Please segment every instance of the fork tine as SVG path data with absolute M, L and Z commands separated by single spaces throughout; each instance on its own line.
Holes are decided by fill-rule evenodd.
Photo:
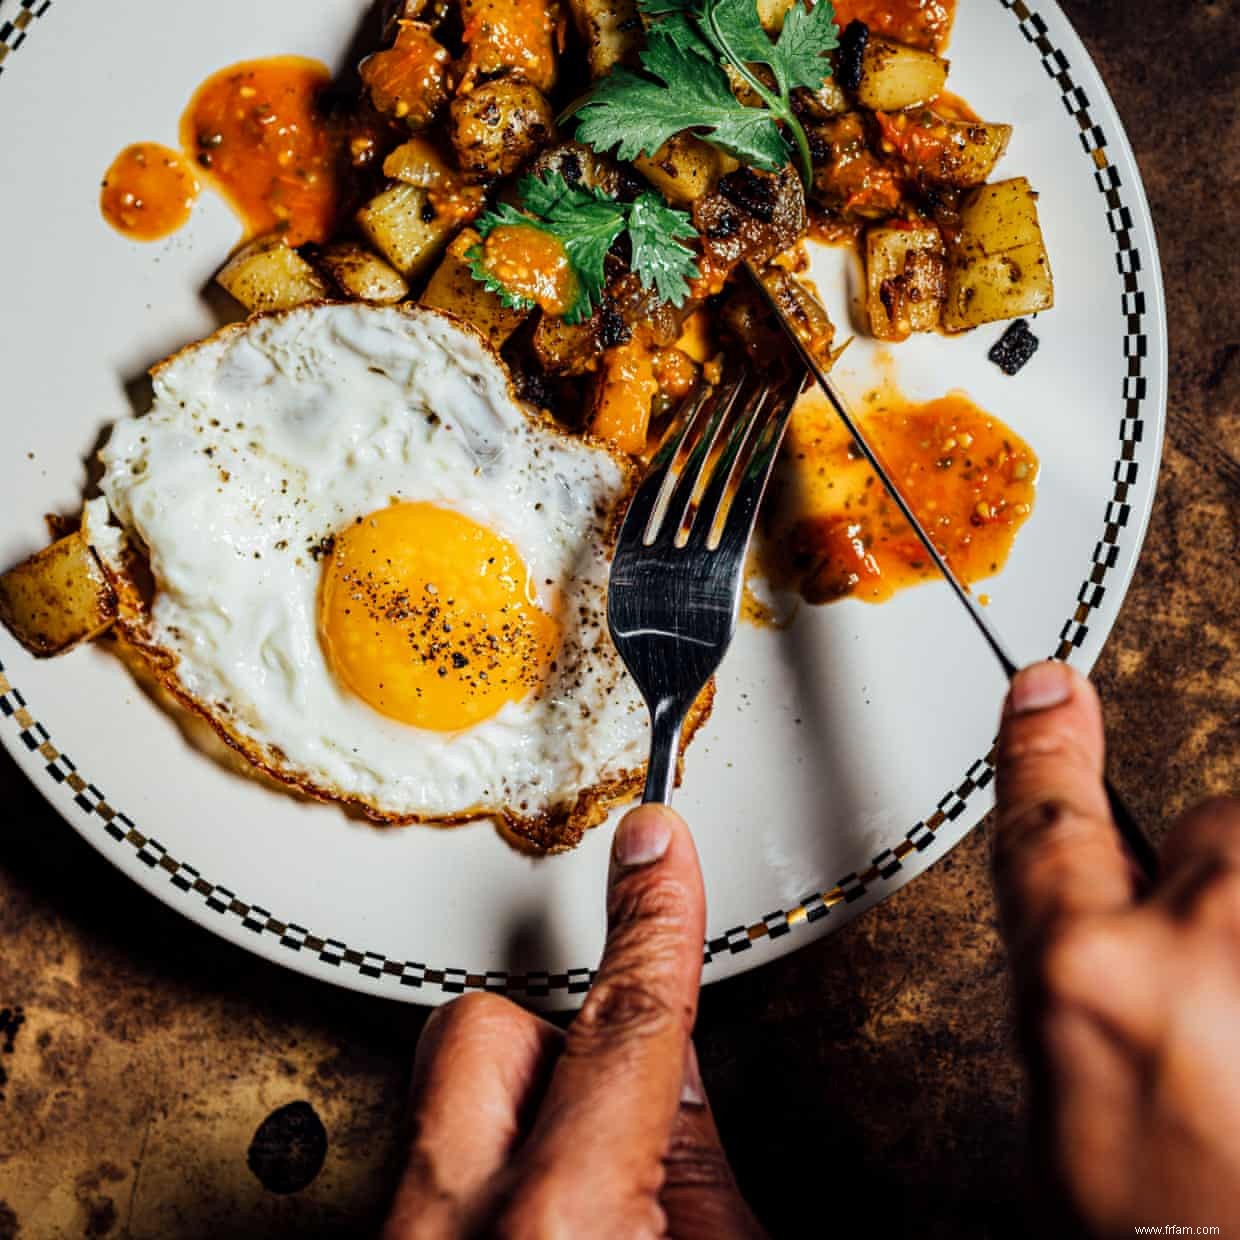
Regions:
M 664 538 L 670 528 L 674 538 L 702 481 L 704 469 L 737 395 L 748 376 L 744 370 L 727 376 L 718 384 L 706 389 L 693 410 L 689 422 L 680 438 L 662 480 L 658 498 L 643 537 L 643 542 L 647 547 Z
M 707 550 L 716 551 L 727 540 L 729 550 L 743 550 L 747 543 L 791 412 L 804 385 L 804 375 L 794 375 L 762 392 L 759 406 L 752 420 L 752 431 L 746 436 L 727 475 L 713 492 L 717 500 L 705 540 Z

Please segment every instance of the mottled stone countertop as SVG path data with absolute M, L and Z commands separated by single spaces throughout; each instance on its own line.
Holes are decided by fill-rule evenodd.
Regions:
M 0 1237 L 121 1236 L 164 1238 L 363 1235 L 381 1212 L 394 1172 L 402 1094 L 423 1011 L 318 985 L 258 959 L 196 928 L 136 888 L 65 826 L 4 756 L 0 761 L 0 927 Z M 706 1079 L 743 1184 L 761 1215 L 780 1235 L 811 1219 L 842 1234 L 875 1232 L 961 1239 L 1020 1234 L 1023 1213 L 1020 1069 L 1013 1051 L 983 828 L 929 873 L 838 934 L 705 993 L 698 1030 Z M 1234 0 L 1068 0 L 1066 8 L 1096 59 L 1134 143 L 1158 226 L 1169 302 L 1171 389 L 1166 455 L 1149 538 L 1132 590 L 1096 674 L 1107 708 L 1115 776 L 1142 821 L 1161 824 L 1201 795 L 1240 784 L 1240 576 L 1236 569 L 1240 527 L 1240 334 L 1235 287 L 1240 19 Z M 315 1157 L 325 1129 L 328 1151 L 321 1172 L 299 1193 L 265 1189 Z

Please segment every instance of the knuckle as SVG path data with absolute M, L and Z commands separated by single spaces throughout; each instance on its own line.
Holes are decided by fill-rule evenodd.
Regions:
M 639 871 L 620 879 L 611 889 L 608 912 L 613 928 L 639 922 L 644 927 L 656 926 L 677 927 L 681 924 L 689 901 L 689 893 L 684 884 L 674 877 L 654 876 Z
M 665 1176 L 665 1189 L 692 1188 L 723 1190 L 731 1188 L 733 1183 L 730 1167 L 720 1145 L 687 1134 L 677 1133 L 673 1137 L 664 1160 Z
M 1211 880 L 1203 887 L 1198 903 L 1200 916 L 1210 923 L 1229 928 L 1240 927 L 1240 870 L 1228 866 L 1219 868 Z
M 1118 953 L 1125 951 L 1125 941 L 1118 928 L 1105 919 L 1095 918 L 1075 921 L 1052 931 L 1041 953 L 1038 975 L 1045 995 L 1052 1005 L 1071 1006 L 1096 1000 L 1100 989 L 1104 987 Z
M 1066 765 L 1074 768 L 1085 767 L 1092 771 L 1095 765 L 1083 738 L 1062 719 L 1049 715 L 1009 720 L 1001 730 L 998 743 L 997 760 L 1001 776 L 1016 769 L 1032 765 L 1051 765 L 1061 768 Z
M 617 976 L 599 979 L 567 1033 L 566 1054 L 589 1054 L 601 1045 L 661 1036 L 680 1024 L 688 1025 L 687 1011 L 676 1008 L 633 973 L 623 973 Z
M 1052 868 L 1084 833 L 1088 819 L 1066 798 L 1053 796 L 1015 804 L 1000 805 L 994 855 L 996 868 L 1002 870 L 1014 861 L 1032 854 Z

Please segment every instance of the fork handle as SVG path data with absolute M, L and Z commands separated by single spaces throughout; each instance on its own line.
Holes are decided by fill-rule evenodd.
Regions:
M 670 699 L 665 699 L 651 708 L 651 744 L 643 802 L 669 804 L 675 782 L 677 760 L 684 715 L 684 711 Z

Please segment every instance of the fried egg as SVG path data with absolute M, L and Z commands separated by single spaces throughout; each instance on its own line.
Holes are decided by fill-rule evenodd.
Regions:
M 163 683 L 259 768 L 313 795 L 348 802 L 391 822 L 497 819 L 539 848 L 566 846 L 641 783 L 648 734 L 645 707 L 606 634 L 605 595 L 611 544 L 633 480 L 628 460 L 572 435 L 515 399 L 501 362 L 475 332 L 429 309 L 319 304 L 249 320 L 182 351 L 153 370 L 155 402 L 147 414 L 118 422 L 101 453 L 106 508 L 87 517 L 93 543 L 123 587 L 122 637 L 150 663 Z M 121 537 L 103 532 L 109 514 Z

